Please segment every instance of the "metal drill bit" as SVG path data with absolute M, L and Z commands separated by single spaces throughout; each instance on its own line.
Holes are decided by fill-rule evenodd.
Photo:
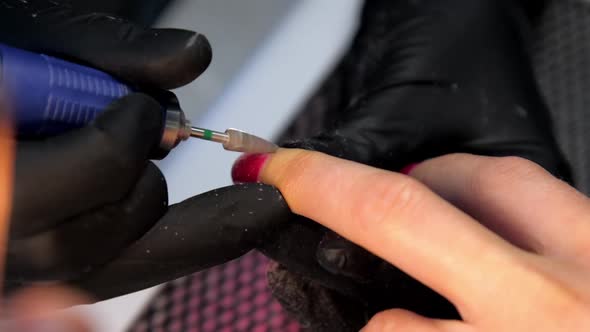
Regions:
M 249 153 L 272 153 L 279 149 L 277 145 L 259 137 L 236 129 L 227 129 L 224 133 L 202 128 L 194 127 L 190 127 L 190 136 L 202 139 L 220 143 L 223 145 L 224 149 L 231 151 Z

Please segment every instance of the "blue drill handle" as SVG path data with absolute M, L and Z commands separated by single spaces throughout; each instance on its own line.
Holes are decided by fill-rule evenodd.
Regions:
M 69 62 L 49 56 L 30 52 L 0 44 L 0 85 L 7 100 L 20 137 L 32 138 L 55 135 L 67 131 L 84 126 L 97 117 L 113 101 L 132 92 L 132 88 L 111 76 L 101 71 Z

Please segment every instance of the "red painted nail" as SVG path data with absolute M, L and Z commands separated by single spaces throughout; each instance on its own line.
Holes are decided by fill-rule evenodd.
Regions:
M 400 173 L 407 175 L 408 175 L 420 164 L 418 163 L 413 163 L 406 166 L 400 170 Z
M 258 182 L 259 178 L 259 174 L 268 158 L 268 154 L 245 154 L 237 159 L 232 168 L 232 178 L 235 183 L 249 183 Z

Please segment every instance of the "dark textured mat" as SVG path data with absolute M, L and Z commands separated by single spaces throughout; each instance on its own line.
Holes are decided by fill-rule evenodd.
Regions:
M 266 277 L 269 259 L 257 252 L 253 251 L 239 259 L 166 284 L 154 297 L 145 311 L 127 332 L 293 332 L 300 331 L 299 324 L 287 315 L 279 303 L 272 297 Z

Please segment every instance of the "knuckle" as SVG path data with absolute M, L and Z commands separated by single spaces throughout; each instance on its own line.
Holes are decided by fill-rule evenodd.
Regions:
M 371 332 L 399 331 L 403 331 L 409 328 L 409 322 L 404 316 L 401 311 L 393 309 L 391 310 L 385 311 L 378 313 L 371 318 L 365 329 Z
M 389 213 L 396 215 L 413 215 L 423 206 L 426 199 L 427 192 L 422 184 L 413 178 L 405 177 L 395 186 L 389 186 L 389 189 L 384 192 L 383 196 L 386 201 L 390 202 L 390 206 Z
M 385 331 L 391 330 L 393 327 L 392 318 L 392 314 L 389 312 L 381 312 L 372 317 L 367 325 L 367 328 L 370 332 Z
M 475 195 L 481 195 L 494 190 L 504 188 L 510 185 L 515 181 L 530 180 L 537 178 L 544 173 L 543 169 L 539 166 L 528 160 L 518 157 L 502 157 L 495 158 L 491 161 L 481 163 L 475 170 L 470 179 L 470 186 Z
M 357 214 L 355 219 L 360 222 L 362 227 L 369 227 L 370 225 L 383 224 L 396 220 L 412 220 L 414 215 L 418 213 L 426 200 L 427 192 L 421 183 L 414 179 L 409 177 L 401 177 L 394 183 L 380 179 L 376 179 L 370 182 L 375 184 L 371 195 L 367 195 L 366 199 L 359 203 L 352 212 Z
M 310 151 L 302 150 L 293 151 L 289 162 L 284 164 L 276 175 L 276 183 L 281 191 L 289 192 L 293 189 L 298 187 L 306 173 L 306 170 L 313 169 L 319 163 L 321 164 L 318 154 Z

